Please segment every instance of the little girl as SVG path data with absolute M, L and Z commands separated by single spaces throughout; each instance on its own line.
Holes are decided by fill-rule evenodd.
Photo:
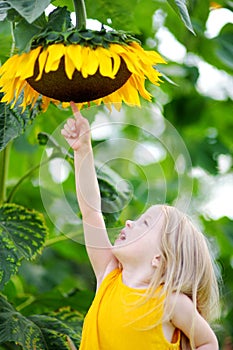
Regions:
M 218 309 L 218 287 L 211 258 L 204 236 L 195 228 L 187 217 L 175 208 L 167 205 L 155 205 L 151 207 L 136 221 L 127 220 L 113 246 L 110 242 L 101 211 L 101 199 L 94 165 L 89 123 L 86 118 L 82 117 L 75 104 L 70 102 L 76 119 L 68 119 L 62 130 L 62 134 L 74 151 L 74 159 L 77 197 L 83 220 L 86 248 L 97 279 L 97 290 L 96 295 L 85 319 L 80 350 L 176 350 L 181 349 L 218 350 L 217 338 L 207 322 L 214 318 Z

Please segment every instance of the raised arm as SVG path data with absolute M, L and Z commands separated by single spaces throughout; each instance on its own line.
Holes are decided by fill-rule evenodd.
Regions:
M 68 119 L 61 132 L 74 151 L 74 161 L 77 198 L 82 215 L 86 248 L 97 279 L 97 285 L 101 282 L 107 270 L 113 270 L 117 265 L 117 261 L 112 253 L 111 247 L 112 247 L 111 243 L 109 240 L 101 210 L 101 201 L 100 192 L 95 169 L 93 153 L 91 142 L 91 136 L 90 127 L 87 119 L 82 116 L 75 104 L 71 102 L 71 105 L 75 118 Z

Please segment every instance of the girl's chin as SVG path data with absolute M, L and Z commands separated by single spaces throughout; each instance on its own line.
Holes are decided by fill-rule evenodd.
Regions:
M 126 241 L 120 238 L 117 238 L 114 243 L 114 246 L 118 246 L 124 244 Z

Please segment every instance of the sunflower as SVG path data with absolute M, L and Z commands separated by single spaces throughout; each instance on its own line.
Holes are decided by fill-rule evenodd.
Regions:
M 98 105 L 102 102 L 108 106 L 114 105 L 119 109 L 122 102 L 131 105 L 140 106 L 140 95 L 147 100 L 151 101 L 151 95 L 145 88 L 145 82 L 148 78 L 154 85 L 159 85 L 161 75 L 153 66 L 159 63 L 165 63 L 164 59 L 155 51 L 145 51 L 134 38 L 122 32 L 101 30 L 97 31 L 88 30 L 84 28 L 75 31 L 70 30 L 66 34 L 48 32 L 33 39 L 30 51 L 15 55 L 8 59 L 0 69 L 0 82 L 1 90 L 4 94 L 1 102 L 10 103 L 14 106 L 20 94 L 23 93 L 23 101 L 21 105 L 24 111 L 27 105 L 33 107 L 39 97 L 42 96 L 42 110 L 46 110 L 50 102 L 57 104 L 61 102 L 63 107 L 68 107 L 70 101 L 75 101 L 80 109 L 91 101 Z

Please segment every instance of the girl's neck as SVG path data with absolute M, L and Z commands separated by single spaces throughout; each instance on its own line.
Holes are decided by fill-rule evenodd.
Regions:
M 149 269 L 141 268 L 136 269 L 135 267 L 126 266 L 122 266 L 122 282 L 127 286 L 131 288 L 138 289 L 146 289 L 149 285 L 151 280 L 152 274 L 153 272 L 154 274 L 154 270 L 153 268 Z

